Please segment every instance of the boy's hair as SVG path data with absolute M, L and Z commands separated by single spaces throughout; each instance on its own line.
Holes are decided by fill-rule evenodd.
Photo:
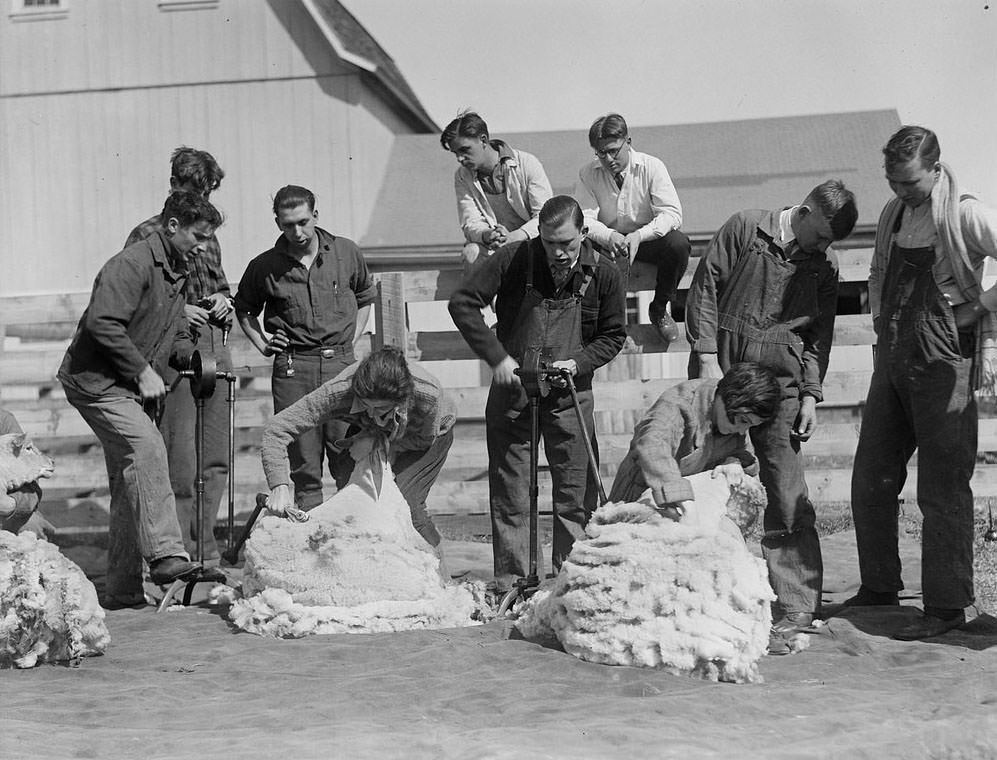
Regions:
M 171 156 L 171 176 L 180 183 L 189 183 L 202 190 L 211 193 L 219 187 L 225 174 L 214 158 L 210 153 L 185 146 L 177 147 Z
M 599 141 L 607 139 L 625 139 L 629 136 L 627 124 L 623 116 L 616 113 L 612 113 L 596 118 L 589 130 L 589 142 L 591 147 L 596 148 Z
M 733 423 L 735 415 L 747 414 L 756 415 L 764 420 L 768 420 L 775 416 L 782 396 L 782 390 L 776 375 L 771 369 L 755 362 L 741 362 L 731 366 L 718 383 L 717 392 L 724 403 L 729 420 Z
M 295 208 L 300 205 L 306 204 L 312 213 L 315 209 L 315 197 L 313 193 L 306 188 L 295 185 L 286 185 L 278 190 L 273 199 L 273 211 L 276 216 L 281 209 L 287 210 Z
M 832 179 L 824 182 L 814 188 L 808 195 L 803 203 L 815 206 L 817 211 L 828 220 L 834 241 L 841 240 L 850 235 L 853 230 L 858 217 L 858 213 L 854 195 L 839 179 Z
M 573 197 L 566 195 L 557 195 L 546 201 L 539 212 L 538 218 L 539 224 L 551 227 L 558 226 L 570 218 L 580 231 L 584 226 L 584 217 L 581 207 Z
M 915 158 L 920 158 L 923 169 L 931 169 L 940 159 L 940 147 L 936 134 L 929 129 L 920 126 L 905 125 L 892 136 L 882 150 L 885 158 L 884 164 L 888 170 L 895 165 L 907 163 Z
M 181 227 L 187 227 L 200 221 L 206 221 L 213 229 L 217 229 L 223 222 L 222 214 L 207 200 L 197 193 L 179 190 L 171 192 L 166 201 L 160 217 L 161 224 L 164 228 L 170 218 L 176 218 Z
M 489 135 L 487 124 L 475 111 L 467 110 L 458 114 L 458 116 L 448 124 L 441 134 L 440 141 L 444 150 L 450 150 L 450 144 L 456 137 L 475 138 L 483 136 L 488 141 Z
M 406 360 L 400 349 L 392 346 L 386 346 L 371 353 L 361 362 L 353 376 L 351 383 L 351 388 L 355 395 L 361 398 L 373 400 L 389 400 L 406 407 L 411 403 L 414 392 L 414 381 Z

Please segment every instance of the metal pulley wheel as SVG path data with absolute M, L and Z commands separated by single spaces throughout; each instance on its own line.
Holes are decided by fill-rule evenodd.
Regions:
M 217 363 L 212 355 L 202 356 L 199 351 L 194 351 L 190 360 L 190 381 L 191 393 L 195 399 L 206 399 L 212 396 L 215 388 L 217 377 Z

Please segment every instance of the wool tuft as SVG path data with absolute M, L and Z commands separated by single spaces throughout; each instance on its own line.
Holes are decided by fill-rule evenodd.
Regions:
M 56 546 L 28 532 L 17 535 L 7 531 L 0 531 L 0 668 L 30 668 L 42 662 L 78 662 L 81 657 L 102 654 L 111 639 L 104 621 L 105 613 L 99 604 L 95 588 L 77 565 L 63 555 Z

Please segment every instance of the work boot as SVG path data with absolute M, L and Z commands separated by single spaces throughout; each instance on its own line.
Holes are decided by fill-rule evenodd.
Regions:
M 679 329 L 677 324 L 667 311 L 666 307 L 659 307 L 653 304 L 649 308 L 649 318 L 651 323 L 657 330 L 665 343 L 665 351 L 674 342 L 679 339 L 680 335 Z
M 794 635 L 797 633 L 813 630 L 814 615 L 810 613 L 800 612 L 796 613 L 788 613 L 778 621 L 771 626 L 771 633 L 787 637 Z
M 911 641 L 936 637 L 965 624 L 965 613 L 963 609 L 938 608 L 925 606 L 924 611 L 915 621 L 905 626 L 893 634 L 892 639 L 904 641 Z
M 861 585 L 857 594 L 844 601 L 841 606 L 846 607 L 871 606 L 899 606 L 898 592 L 894 591 L 879 592 L 874 591 L 863 585 Z
M 165 585 L 179 579 L 184 579 L 195 574 L 201 569 L 201 565 L 178 556 L 169 556 L 150 562 L 150 578 L 153 583 L 159 585 Z

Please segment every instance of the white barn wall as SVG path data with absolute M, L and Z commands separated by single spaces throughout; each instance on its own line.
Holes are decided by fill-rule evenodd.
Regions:
M 271 245 L 278 235 L 270 209 L 273 193 L 284 183 L 304 184 L 317 194 L 321 225 L 356 240 L 364 234 L 383 178 L 395 133 L 412 131 L 355 69 L 339 61 L 300 3 L 277 0 L 269 3 L 222 0 L 217 9 L 166 13 L 147 1 L 73 0 L 67 19 L 18 24 L 0 15 L 0 120 L 6 133 L 1 150 L 0 214 L 6 234 L 0 244 L 0 257 L 11 262 L 29 259 L 32 266 L 4 266 L 0 295 L 85 290 L 104 261 L 118 251 L 131 227 L 160 210 L 168 187 L 170 152 L 182 143 L 211 151 L 228 174 L 213 200 L 227 216 L 219 234 L 227 276 L 236 282 L 251 258 Z

